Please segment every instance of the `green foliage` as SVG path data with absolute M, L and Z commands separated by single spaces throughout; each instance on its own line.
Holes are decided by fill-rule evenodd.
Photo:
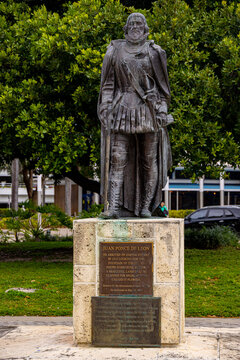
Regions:
M 6 222 L 5 220 L 5 224 L 6 228 L 10 231 L 13 231 L 15 237 L 15 241 L 18 242 L 19 240 L 18 233 L 20 232 L 22 228 L 22 224 L 20 219 L 17 215 L 16 217 L 7 218 Z
M 4 35 L 0 60 L 1 67 L 5 69 L 0 75 L 0 119 L 3 125 L 0 135 L 1 152 L 9 160 L 16 154 L 22 160 L 26 158 L 45 173 L 61 174 L 65 171 L 69 171 L 80 163 L 85 175 L 93 175 L 93 168 L 88 168 L 89 162 L 94 165 L 99 159 L 100 140 L 99 123 L 96 112 L 96 104 L 99 90 L 101 66 L 104 54 L 110 39 L 122 37 L 122 27 L 125 19 L 124 7 L 112 1 L 107 1 L 103 7 L 101 1 L 93 0 L 89 1 L 83 0 L 69 6 L 66 13 L 61 17 L 57 13 L 49 14 L 44 6 L 33 12 L 26 11 L 10 27 L 5 15 L 8 10 L 7 3 L 3 3 L 1 20 L 4 31 Z
M 4 232 L 0 227 L 0 235 L 1 243 L 2 243 L 6 244 L 9 240 L 11 234 L 10 233 L 10 232 L 5 230 Z
M 230 84 L 225 94 L 222 88 L 224 83 L 221 72 L 226 68 L 220 56 L 221 43 L 229 33 L 235 39 L 235 43 L 239 43 L 238 31 L 234 24 L 239 24 L 238 8 L 233 3 L 229 6 L 216 4 L 213 10 L 207 11 L 205 7 L 199 3 L 191 8 L 182 0 L 173 1 L 163 0 L 154 3 L 152 15 L 147 19 L 151 30 L 151 37 L 165 49 L 168 55 L 168 66 L 172 95 L 172 102 L 170 110 L 173 114 L 177 123 L 171 127 L 170 135 L 173 153 L 174 165 L 181 163 L 184 167 L 185 174 L 195 179 L 203 175 L 218 177 L 219 173 L 229 161 L 234 166 L 239 164 L 239 137 L 232 133 L 234 129 L 227 124 L 223 109 L 227 106 L 229 117 L 233 115 L 235 106 L 239 108 L 239 101 L 235 101 L 236 106 L 229 102 L 229 96 L 235 97 L 234 85 L 232 76 L 227 75 Z M 233 59 L 228 53 L 228 60 L 237 71 L 236 63 L 239 55 Z M 235 96 L 239 99 L 239 88 Z M 233 52 L 238 52 L 235 44 Z M 237 82 L 237 76 L 233 77 Z
M 94 204 L 90 207 L 89 211 L 84 210 L 79 214 L 78 218 L 91 218 L 98 217 L 103 210 L 103 205 L 100 205 Z M 196 210 L 192 210 L 188 209 L 189 210 L 169 210 L 169 217 L 172 218 L 183 218 L 190 214 Z
M 72 228 L 72 219 L 58 208 L 54 205 L 48 205 L 36 206 L 32 201 L 25 201 L 17 211 L 11 209 L 7 209 L 1 214 L 5 216 L 0 222 L 0 229 L 6 229 L 14 233 L 16 242 L 20 241 L 19 240 L 19 233 L 22 232 L 26 241 L 37 241 L 41 240 L 45 238 L 45 233 L 48 228 L 53 230 L 63 226 L 65 227 Z M 9 232 L 4 234 L 3 238 L 4 242 L 10 234 Z
M 184 218 L 188 215 L 195 211 L 196 210 L 190 209 L 184 209 L 182 210 L 169 210 L 169 217 L 172 218 Z
M 96 112 L 102 62 L 107 46 L 112 39 L 123 38 L 123 26 L 129 13 L 135 11 L 134 7 L 126 8 L 118 1 L 81 0 L 67 6 L 64 14 L 50 13 L 43 5 L 32 12 L 26 4 L 16 4 L 11 0 L 0 4 L 0 25 L 1 29 L 0 72 L 0 162 L 9 162 L 17 156 L 22 161 L 27 160 L 32 169 L 38 167 L 42 173 L 60 176 L 66 172 L 81 167 L 81 173 L 88 177 L 99 174 L 100 154 L 100 126 Z M 195 179 L 203 175 L 218 176 L 226 164 L 239 165 L 240 106 L 239 71 L 240 51 L 239 42 L 240 8 L 238 2 L 232 1 L 229 5 L 224 1 L 210 5 L 205 2 L 193 1 L 190 6 L 183 0 L 160 0 L 153 3 L 152 11 L 141 10 L 146 16 L 151 32 L 150 37 L 167 51 L 170 81 L 172 92 L 172 102 L 170 110 L 177 122 L 169 129 L 173 153 L 174 166 L 180 164 L 184 166 L 185 174 Z
M 73 236 L 64 236 L 52 235 L 50 231 L 46 231 L 42 237 L 41 236 L 41 241 L 58 242 L 73 242 Z
M 54 218 L 56 218 L 57 224 L 61 226 L 68 227 L 66 228 L 72 229 L 73 225 L 72 218 L 66 214 L 56 206 L 53 204 L 47 204 L 49 205 L 44 205 L 38 206 L 34 209 L 36 209 L 36 212 L 43 214 L 49 214 Z
M 189 249 L 193 248 L 202 249 L 216 249 L 221 247 L 232 246 L 237 247 L 240 239 L 238 234 L 235 231 L 228 227 L 219 226 L 215 226 L 210 228 L 203 227 L 202 229 L 185 229 L 185 248 Z
M 98 217 L 103 210 L 104 206 L 100 204 L 101 205 L 96 204 L 92 204 L 89 210 L 88 211 L 84 210 L 80 213 L 79 214 L 78 218 L 82 219 L 85 218 L 93 218 Z

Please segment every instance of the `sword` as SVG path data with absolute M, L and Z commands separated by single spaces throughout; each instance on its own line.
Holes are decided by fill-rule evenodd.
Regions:
M 108 185 L 109 177 L 110 159 L 110 126 L 108 126 L 108 128 L 104 131 L 106 131 L 105 146 L 105 159 L 104 184 L 104 195 L 103 193 L 104 199 L 104 212 L 108 210 Z

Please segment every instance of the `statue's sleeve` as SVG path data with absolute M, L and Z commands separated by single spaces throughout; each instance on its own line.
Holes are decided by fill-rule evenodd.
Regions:
M 153 44 L 150 48 L 150 56 L 152 63 L 153 68 L 158 86 L 161 98 L 164 102 L 169 105 L 171 97 L 170 92 L 170 88 L 167 69 L 167 58 L 166 53 L 160 46 Z
M 105 110 L 110 111 L 113 100 L 114 92 L 115 77 L 114 72 L 114 68 L 112 62 L 113 53 L 114 49 L 113 46 L 110 45 L 108 49 L 104 58 L 102 69 L 101 80 L 101 85 L 98 104 L 98 116 L 102 123 L 104 123 L 103 115 L 104 111 Z

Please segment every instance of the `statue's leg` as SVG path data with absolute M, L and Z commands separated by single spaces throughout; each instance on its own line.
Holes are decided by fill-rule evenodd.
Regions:
M 140 156 L 143 178 L 143 184 L 142 205 L 142 209 L 140 215 L 142 217 L 150 217 L 151 213 L 149 209 L 154 196 L 156 192 L 156 188 L 158 179 L 158 158 L 157 160 L 158 152 L 158 138 L 157 134 L 153 133 L 143 134 L 139 135 L 139 142 Z
M 109 218 L 118 218 L 120 210 L 120 194 L 123 183 L 124 170 L 127 163 L 128 158 L 129 142 L 129 135 L 119 134 L 115 134 L 113 140 L 112 145 L 111 158 L 111 162 L 109 188 L 109 209 L 107 214 Z

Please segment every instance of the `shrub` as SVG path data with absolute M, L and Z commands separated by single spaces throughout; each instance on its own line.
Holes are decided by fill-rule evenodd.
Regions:
M 83 210 L 79 215 L 77 218 L 89 218 L 98 217 L 103 210 L 103 206 L 102 204 L 98 205 L 96 204 L 92 204 L 89 210 L 90 211 Z M 172 218 L 183 218 L 190 214 L 196 210 L 189 209 L 185 209 L 187 210 L 169 210 L 169 217 Z
M 190 209 L 183 209 L 185 210 L 181 209 L 183 210 L 169 210 L 169 217 L 172 218 L 184 218 L 188 215 L 195 211 L 196 210 Z
M 0 227 L 0 243 L 8 243 L 11 237 L 11 235 L 9 231 L 3 231 Z
M 44 231 L 48 229 L 55 229 L 64 226 L 72 229 L 72 219 L 54 205 L 46 205 L 36 206 L 32 201 L 25 201 L 17 211 L 10 209 L 6 209 L 4 212 L 4 218 L 1 218 L 0 225 L 0 229 L 7 229 L 14 233 L 16 243 L 19 239 L 19 233 L 22 232 L 26 241 L 41 241 L 44 237 Z M 41 221 L 38 216 L 39 212 L 41 215 Z
M 6 210 L 9 210 L 5 208 L 0 208 L 0 218 L 7 217 L 5 216 Z
M 50 231 L 47 230 L 41 237 L 41 241 L 58 242 L 69 242 L 69 241 L 73 242 L 73 236 L 64 236 L 56 235 L 52 235 Z
M 216 249 L 220 247 L 231 246 L 237 246 L 240 239 L 237 233 L 229 227 L 213 226 L 215 227 L 208 228 L 204 227 L 200 229 L 185 229 L 185 248 L 190 249 L 190 248 L 205 249 Z
M 80 213 L 79 214 L 78 218 L 80 219 L 87 218 L 91 218 L 98 217 L 103 210 L 104 206 L 103 204 L 92 204 L 89 210 L 89 211 L 84 210 Z
M 66 227 L 70 229 L 72 229 L 73 225 L 73 222 L 71 217 L 66 214 L 56 206 L 53 204 L 49 204 L 47 205 L 43 205 L 39 206 L 36 208 L 37 212 L 44 214 L 49 214 L 55 219 L 58 224 L 57 228 L 58 227 L 61 226 Z

